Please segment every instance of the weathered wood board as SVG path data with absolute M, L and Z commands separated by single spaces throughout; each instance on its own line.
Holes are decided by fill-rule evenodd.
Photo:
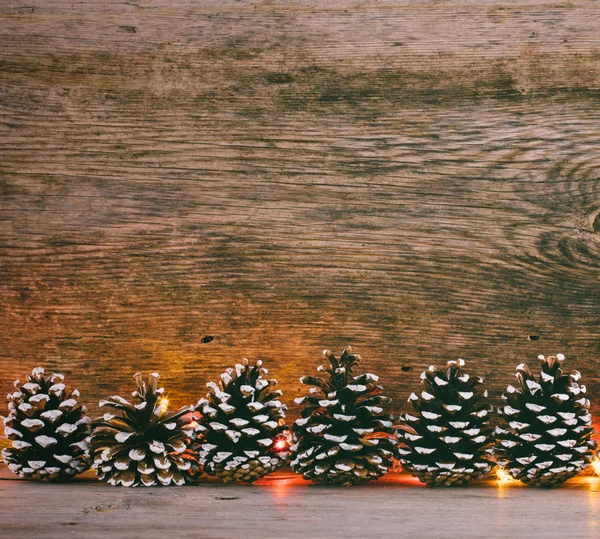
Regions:
M 276 472 L 255 486 L 208 484 L 179 488 L 116 488 L 97 482 L 78 481 L 73 484 L 50 485 L 23 481 L 0 480 L 0 535 L 15 539 L 36 537 L 63 538 L 68 535 L 90 539 L 111 537 L 128 538 L 201 537 L 209 539 L 224 538 L 339 538 L 376 536 L 382 538 L 412 537 L 459 538 L 585 538 L 596 537 L 600 519 L 600 478 L 579 476 L 557 490 L 538 489 L 516 486 L 498 487 L 496 481 L 478 482 L 469 488 L 453 490 L 450 502 L 448 489 L 430 489 L 418 484 L 417 480 L 406 475 L 389 474 L 375 483 L 356 487 L 337 487 L 306 484 L 299 476 Z
M 317 367 L 323 347 L 339 351 L 348 343 L 362 355 L 365 369 L 378 373 L 399 412 L 425 366 L 460 357 L 485 378 L 496 401 L 521 361 L 536 363 L 537 354 L 566 353 L 569 365 L 583 372 L 600 413 L 600 218 L 600 11 L 593 1 L 432 2 L 424 1 L 134 1 L 88 2 L 0 0 L 0 391 L 38 363 L 67 374 L 93 410 L 100 397 L 130 390 L 134 371 L 160 371 L 174 404 L 196 401 L 203 393 L 205 383 L 243 356 L 263 359 L 290 401 L 302 390 L 297 378 Z

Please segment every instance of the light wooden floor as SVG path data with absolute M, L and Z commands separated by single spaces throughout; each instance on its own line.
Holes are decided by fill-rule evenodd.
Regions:
M 121 489 L 83 479 L 70 484 L 50 485 L 8 479 L 5 471 L 0 473 L 0 537 L 82 537 L 86 538 L 143 537 L 168 537 L 237 538 L 243 539 L 264 538 L 405 537 L 465 538 L 476 537 L 564 537 L 600 537 L 600 478 L 585 476 L 572 480 L 564 487 L 552 491 L 509 485 L 500 488 L 496 481 L 483 482 L 463 489 L 427 489 L 408 476 L 391 474 L 376 484 L 352 488 L 311 486 L 290 473 L 283 472 L 273 475 L 254 486 L 236 486 L 211 483 L 179 488 Z

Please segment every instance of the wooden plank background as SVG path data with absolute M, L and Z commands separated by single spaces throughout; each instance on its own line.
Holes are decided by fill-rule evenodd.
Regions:
M 380 375 L 399 412 L 426 366 L 463 356 L 472 371 L 486 377 L 495 402 L 521 360 L 537 365 L 537 354 L 566 353 L 569 366 L 582 370 L 600 413 L 600 272 L 600 10 L 596 1 L 413 1 L 135 0 L 128 1 L 0 0 L 0 393 L 36 364 L 67 374 L 94 412 L 101 396 L 130 392 L 134 371 L 160 371 L 174 404 L 196 401 L 205 392 L 205 383 L 242 357 L 261 358 L 280 382 L 289 403 L 303 390 L 298 378 L 317 367 L 323 347 L 339 351 L 349 342 L 363 357 L 364 368 Z

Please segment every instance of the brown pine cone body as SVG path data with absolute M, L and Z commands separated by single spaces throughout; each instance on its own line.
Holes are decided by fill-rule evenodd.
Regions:
M 509 386 L 503 397 L 507 403 L 497 411 L 504 420 L 496 429 L 497 443 L 495 449 L 499 465 L 514 478 L 532 486 L 554 487 L 576 475 L 591 463 L 596 445 L 593 439 L 592 417 L 589 411 L 590 402 L 586 395 L 586 386 L 579 383 L 582 375 L 576 371 L 567 375 L 562 371 L 563 354 L 547 357 L 539 356 L 541 363 L 541 373 L 537 378 L 524 363 L 517 367 L 518 387 Z
M 399 459 L 404 469 L 417 477 L 428 486 L 461 486 L 491 473 L 490 451 L 493 440 L 487 397 L 482 378 L 471 376 L 463 370 L 464 360 L 447 362 L 446 369 L 438 369 L 432 366 L 420 376 L 425 389 L 418 395 L 414 393 L 408 398 L 415 411 L 401 415 L 405 425 L 398 431 L 400 443 L 398 447 Z
M 2 453 L 5 462 L 12 472 L 23 478 L 54 481 L 69 479 L 89 468 L 90 462 L 88 451 L 88 444 L 90 432 L 89 423 L 86 407 L 77 402 L 80 393 L 76 390 L 70 392 L 63 383 L 64 375 L 55 374 L 45 377 L 43 368 L 37 367 L 27 378 L 25 383 L 15 382 L 15 392 L 8 395 L 9 415 L 4 419 L 6 437 L 11 441 L 12 447 L 3 449 Z
M 208 384 L 209 390 L 206 398 L 199 400 L 197 409 L 202 413 L 200 430 L 201 432 L 200 461 L 208 475 L 218 476 L 225 482 L 252 483 L 275 470 L 287 461 L 287 438 L 288 428 L 285 422 L 285 406 L 280 402 L 281 391 L 272 389 L 277 384 L 276 380 L 266 380 L 262 377 L 267 373 L 260 360 L 252 367 L 245 358 L 241 363 L 223 373 L 218 384 L 212 382 Z
M 193 407 L 184 407 L 174 412 L 168 410 L 168 401 L 163 395 L 163 388 L 157 388 L 158 374 L 154 373 L 150 375 L 148 387 L 144 384 L 141 373 L 136 373 L 137 390 L 132 393 L 139 403 L 133 404 L 117 395 L 100 402 L 100 406 L 113 410 L 102 418 L 94 420 L 90 447 L 99 479 L 114 485 L 129 486 L 181 485 L 193 481 L 200 472 L 195 445 L 197 424 L 197 417 L 192 413 Z
M 328 364 L 320 366 L 318 370 L 327 373 L 324 377 L 304 376 L 300 382 L 311 386 L 310 395 L 296 399 L 296 403 L 304 405 L 299 418 L 293 426 L 294 441 L 291 465 L 293 470 L 307 479 L 317 483 L 350 485 L 364 483 L 377 479 L 386 473 L 391 466 L 396 443 L 395 430 L 392 425 L 392 417 L 384 411 L 384 406 L 389 405 L 390 399 L 382 395 L 382 387 L 377 385 L 378 377 L 370 373 L 354 376 L 352 370 L 361 358 L 348 347 L 343 352 L 339 360 L 328 350 L 323 352 Z

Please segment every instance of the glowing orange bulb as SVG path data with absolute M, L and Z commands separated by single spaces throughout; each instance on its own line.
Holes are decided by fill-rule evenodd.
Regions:
M 596 475 L 600 476 L 600 458 L 598 457 L 597 457 L 592 461 L 591 466 L 593 471 Z
M 281 438 L 282 439 L 277 440 L 274 445 L 274 449 L 278 451 L 282 451 L 286 449 L 288 444 L 287 445 L 287 441 L 285 439 Z

